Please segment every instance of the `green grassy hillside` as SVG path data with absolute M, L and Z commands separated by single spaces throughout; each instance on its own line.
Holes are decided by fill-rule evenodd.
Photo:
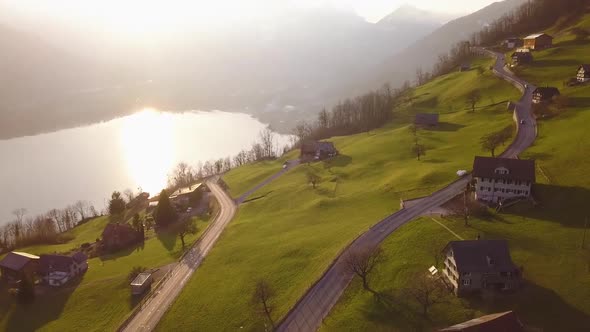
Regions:
M 310 285 L 317 280 L 340 250 L 369 227 L 399 208 L 400 198 L 413 198 L 429 194 L 456 178 L 455 172 L 459 169 L 470 169 L 474 155 L 483 153 L 479 146 L 479 138 L 485 134 L 510 125 L 513 117 L 505 108 L 505 101 L 519 99 L 518 91 L 495 77 L 487 70 L 492 61 L 488 59 L 479 59 L 474 62 L 474 70 L 464 73 L 452 73 L 415 90 L 410 101 L 396 110 L 394 121 L 383 128 L 367 133 L 331 139 L 342 154 L 331 161 L 299 166 L 254 195 L 262 197 L 240 207 L 237 217 L 229 225 L 201 267 L 194 275 L 159 326 L 159 330 L 208 331 L 243 329 L 250 331 L 263 329 L 263 321 L 249 301 L 256 279 L 266 278 L 276 290 L 274 317 L 278 320 L 292 307 Z M 442 125 L 436 130 L 421 130 L 418 134 L 420 142 L 427 147 L 426 155 L 420 162 L 410 153 L 414 138 L 408 128 L 410 116 L 419 111 L 440 112 Z M 261 179 L 260 168 L 268 175 L 280 169 L 281 161 L 231 171 L 225 177 L 231 188 L 238 188 L 234 195 Z M 474 88 L 481 89 L 483 97 L 481 106 L 474 114 L 466 110 L 466 94 Z M 316 190 L 307 183 L 307 172 L 317 173 L 322 179 Z M 245 186 L 239 179 L 251 169 L 257 175 L 244 177 Z
M 104 331 L 115 330 L 138 302 L 131 297 L 127 276 L 134 266 L 142 266 L 148 268 L 157 268 L 176 261 L 182 253 L 181 243 L 176 233 L 170 232 L 156 234 L 152 229 L 146 233 L 147 239 L 142 246 L 122 251 L 115 254 L 88 259 L 89 268 L 81 280 L 65 287 L 54 290 L 49 294 L 37 297 L 34 302 L 25 306 L 17 304 L 12 297 L 0 296 L 0 330 L 9 331 L 70 331 L 74 330 L 87 331 Z M 108 217 L 100 217 L 77 227 L 67 233 L 74 235 L 74 239 L 65 244 L 38 246 L 18 249 L 22 251 L 38 254 L 69 251 L 86 242 L 93 242 L 100 237 L 104 227 L 109 221 Z M 203 220 L 197 220 L 198 233 L 186 237 L 187 245 L 198 239 L 209 223 Z
M 583 228 L 588 213 L 586 207 L 590 199 L 590 178 L 586 175 L 590 165 L 590 134 L 587 129 L 590 118 L 590 85 L 568 88 L 562 86 L 562 82 L 575 75 L 578 64 L 590 62 L 590 40 L 576 40 L 570 27 L 565 29 L 555 28 L 548 31 L 557 37 L 555 48 L 535 53 L 535 64 L 519 69 L 517 73 L 534 84 L 557 86 L 573 103 L 566 111 L 552 118 L 539 121 L 540 131 L 538 141 L 520 157 L 537 159 L 537 184 L 533 193 L 540 205 L 521 204 L 488 220 L 473 219 L 470 227 L 464 227 L 461 220 L 445 220 L 446 225 L 465 238 L 473 239 L 478 233 L 485 238 L 499 238 L 508 239 L 513 259 L 518 266 L 522 265 L 527 283 L 524 289 L 515 295 L 484 301 L 476 299 L 457 301 L 434 310 L 432 322 L 416 317 L 416 312 L 404 310 L 398 306 L 393 307 L 377 302 L 355 281 L 325 322 L 322 329 L 328 331 L 353 331 L 360 330 L 405 331 L 410 326 L 437 327 L 446 326 L 488 313 L 514 309 L 525 323 L 551 331 L 585 331 L 590 325 L 590 243 L 582 250 Z M 431 251 L 441 247 L 449 232 L 428 219 L 422 219 L 404 227 L 387 239 L 383 245 L 386 252 L 393 253 L 381 267 L 374 279 L 377 290 L 388 293 L 404 287 L 407 277 L 417 271 L 423 271 L 433 263 Z M 590 16 L 586 15 L 574 26 L 590 29 Z M 405 243 L 417 243 L 411 250 L 399 249 Z M 437 239 L 430 241 L 431 232 L 437 232 Z

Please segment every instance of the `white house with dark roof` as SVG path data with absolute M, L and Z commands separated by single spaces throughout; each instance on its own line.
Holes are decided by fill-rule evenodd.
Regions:
M 484 157 L 475 157 L 473 168 L 473 176 L 475 184 L 475 199 L 495 203 L 499 203 L 505 200 L 515 198 L 530 198 L 532 186 L 535 181 L 535 160 L 526 160 L 502 158 Z
M 583 83 L 590 81 L 590 64 L 583 64 L 578 68 L 577 77 L 578 82 Z
M 478 292 L 482 290 L 503 291 L 518 289 L 522 285 L 521 271 L 512 261 L 506 240 L 469 240 L 465 241 L 452 241 L 447 244 L 443 251 L 445 257 L 443 270 L 442 274 L 446 281 L 452 288 L 456 295 L 460 296 L 471 293 Z
M 51 286 L 61 286 L 65 284 L 70 280 L 86 272 L 88 268 L 87 257 L 83 252 L 78 252 L 71 256 L 59 255 L 53 254 L 41 255 L 39 261 L 39 274 L 46 283 Z

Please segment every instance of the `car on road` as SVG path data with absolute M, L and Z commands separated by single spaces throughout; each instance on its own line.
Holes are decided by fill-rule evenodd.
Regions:
M 288 167 L 289 163 L 287 162 L 285 162 L 282 166 L 283 169 L 286 169 Z
M 525 120 L 520 120 L 520 124 L 523 125 L 526 123 Z
M 186 211 L 188 213 L 190 213 L 192 210 L 191 206 L 190 208 L 189 206 Z

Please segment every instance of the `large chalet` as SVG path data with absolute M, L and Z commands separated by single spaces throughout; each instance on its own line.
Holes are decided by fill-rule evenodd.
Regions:
M 524 47 L 533 50 L 539 50 L 549 48 L 553 46 L 553 37 L 545 33 L 539 33 L 528 36 L 524 39 Z
M 529 160 L 512 159 L 504 158 L 481 157 L 475 157 L 473 168 L 473 176 L 475 183 L 475 196 L 478 200 L 496 203 L 501 203 L 507 199 L 518 198 L 525 198 L 530 197 L 532 185 L 535 181 L 535 160 Z
M 552 98 L 558 97 L 560 94 L 559 90 L 555 87 L 537 87 L 533 92 L 533 103 L 537 104 L 550 102 L 554 99 Z

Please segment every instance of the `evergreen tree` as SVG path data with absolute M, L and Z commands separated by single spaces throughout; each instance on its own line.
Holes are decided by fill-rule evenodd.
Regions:
M 176 212 L 173 207 L 166 190 L 162 190 L 159 197 L 158 205 L 155 212 L 155 221 L 158 226 L 165 226 L 170 224 L 176 220 L 177 216 Z
M 126 205 L 125 201 L 121 195 L 121 193 L 115 190 L 112 194 L 111 199 L 109 203 L 109 213 L 112 215 L 123 213 L 125 211 L 125 207 Z

